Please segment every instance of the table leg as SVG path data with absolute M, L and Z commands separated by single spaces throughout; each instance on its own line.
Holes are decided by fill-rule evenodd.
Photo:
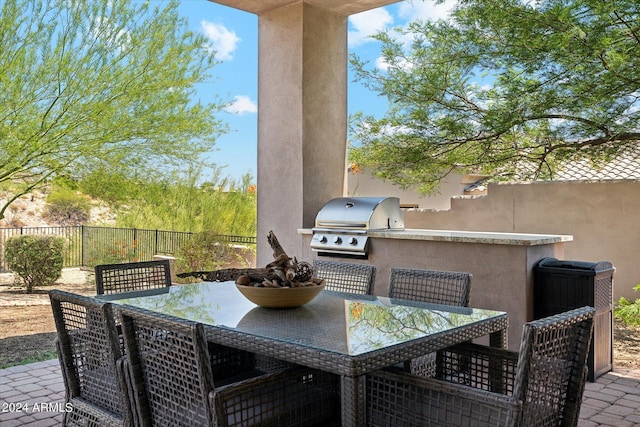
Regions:
M 502 330 L 491 333 L 489 338 L 491 347 L 502 348 L 507 348 L 508 343 L 507 342 L 507 330 Z
M 501 369 L 501 362 L 498 360 L 489 359 L 490 389 L 491 391 L 502 394 L 503 392 L 503 381 Z M 498 348 L 507 348 L 507 330 L 502 330 L 490 334 L 490 346 Z
M 354 426 L 364 426 L 366 421 L 366 375 L 360 375 L 362 376 L 352 377 L 343 376 L 341 379 L 342 413 L 341 415 L 343 427 Z

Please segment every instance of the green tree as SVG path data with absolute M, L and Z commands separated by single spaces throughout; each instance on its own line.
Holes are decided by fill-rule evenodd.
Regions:
M 452 171 L 486 173 L 502 179 L 550 177 L 564 161 L 589 158 L 595 166 L 636 147 L 640 138 L 640 8 L 636 0 L 603 1 L 599 0 L 460 0 L 449 21 L 415 22 L 400 32 L 400 38 L 387 31 L 374 36 L 382 43 L 382 58 L 387 65 L 386 69 L 375 69 L 355 56 L 350 59 L 357 78 L 389 100 L 389 109 L 383 118 L 356 116 L 352 119 L 352 132 L 359 144 L 351 150 L 351 160 L 360 165 L 372 167 L 379 176 L 405 186 L 416 185 L 424 193 L 435 192 L 440 181 Z
M 187 162 L 193 162 L 213 147 L 215 140 L 227 128 L 213 116 L 224 105 L 219 102 L 204 103 L 194 100 L 194 85 L 207 79 L 216 62 L 212 51 L 206 47 L 206 37 L 188 31 L 187 22 L 177 14 L 178 1 L 169 1 L 156 8 L 156 2 L 132 2 L 126 0 L 4 0 L 0 7 L 0 152 L 0 182 L 12 181 L 14 197 L 0 208 L 0 220 L 9 205 L 20 196 L 56 177 L 65 176 L 75 179 L 90 175 L 94 171 L 106 171 L 117 176 L 152 178 Z

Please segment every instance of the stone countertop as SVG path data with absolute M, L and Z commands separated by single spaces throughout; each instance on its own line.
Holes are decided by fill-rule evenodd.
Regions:
M 531 246 L 560 243 L 573 241 L 573 235 L 537 234 L 469 231 L 451 230 L 413 229 L 405 229 L 403 230 L 372 230 L 367 233 L 368 237 L 408 240 L 436 241 L 466 243 L 507 245 L 522 246 Z M 298 234 L 312 234 L 312 229 L 298 229 Z

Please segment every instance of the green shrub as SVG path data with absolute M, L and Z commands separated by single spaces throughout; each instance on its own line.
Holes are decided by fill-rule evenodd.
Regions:
M 80 225 L 88 221 L 90 217 L 90 203 L 86 198 L 77 194 L 74 190 L 62 187 L 56 189 L 48 195 L 44 214 L 44 218 L 61 225 L 70 226 Z
M 627 298 L 621 297 L 616 306 L 614 310 L 614 316 L 622 321 L 629 326 L 640 326 L 640 299 L 637 299 L 633 302 L 629 301 Z M 637 291 L 640 291 L 640 283 L 633 288 Z
M 6 241 L 5 248 L 5 257 L 8 267 L 12 271 L 19 277 L 26 288 L 26 293 L 32 293 L 35 286 L 51 286 L 61 276 L 63 265 L 63 259 L 64 239 L 53 236 L 46 236 L 24 235 L 10 238 Z
M 193 235 L 192 239 L 181 245 L 176 254 L 176 269 L 180 272 L 203 271 L 213 271 L 224 267 L 232 263 L 242 261 L 242 257 L 238 253 L 236 249 L 228 243 L 220 240 L 220 236 L 214 232 L 201 232 Z

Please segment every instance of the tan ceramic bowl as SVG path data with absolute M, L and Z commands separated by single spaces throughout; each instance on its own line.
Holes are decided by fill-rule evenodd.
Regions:
M 323 290 L 325 285 L 323 284 L 313 286 L 290 288 L 270 288 L 241 285 L 235 284 L 239 291 L 250 301 L 262 307 L 271 308 L 290 308 L 299 307 L 311 301 Z

